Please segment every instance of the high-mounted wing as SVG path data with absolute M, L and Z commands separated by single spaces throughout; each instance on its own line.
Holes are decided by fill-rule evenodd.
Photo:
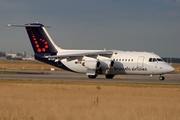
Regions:
M 60 60 L 65 59 L 65 58 L 69 60 L 69 61 L 72 60 L 78 59 L 81 60 L 84 56 L 93 58 L 97 58 L 98 55 L 101 56 L 110 58 L 112 56 L 113 52 L 114 51 L 98 51 L 96 52 L 86 52 L 72 53 L 67 53 L 65 52 L 60 54 L 60 55 L 46 56 L 49 58 L 55 58 Z

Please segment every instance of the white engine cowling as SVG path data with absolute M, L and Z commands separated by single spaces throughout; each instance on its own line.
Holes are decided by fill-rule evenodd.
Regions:
M 100 62 L 97 60 L 87 60 L 83 63 L 82 64 L 82 65 L 89 69 L 94 70 L 96 70 L 100 68 L 101 66 Z
M 101 67 L 101 68 L 105 70 L 113 68 L 114 66 L 115 65 L 113 60 L 103 60 L 105 61 L 100 61 Z

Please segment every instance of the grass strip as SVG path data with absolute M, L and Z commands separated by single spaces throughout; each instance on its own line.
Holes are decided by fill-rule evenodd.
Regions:
M 11 71 L 0 71 L 0 74 L 49 74 L 51 73 L 41 72 L 25 72 Z
M 14 79 L 16 80 L 12 79 L 2 79 L 1 78 L 0 83 L 20 83 L 27 84 L 25 83 L 30 84 L 28 83 L 33 84 L 58 84 L 75 85 L 88 85 L 105 86 L 109 86 L 126 87 L 146 87 L 163 88 L 180 88 L 180 84 L 165 84 L 149 83 L 128 83 L 122 82 L 124 83 L 118 82 L 113 83 L 105 82 L 92 82 L 73 81 L 56 80 L 22 80 Z

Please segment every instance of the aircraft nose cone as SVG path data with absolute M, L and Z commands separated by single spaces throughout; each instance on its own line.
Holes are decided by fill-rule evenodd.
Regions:
M 169 65 L 167 69 L 168 69 L 169 72 L 173 72 L 175 70 L 174 67 L 173 67 Z

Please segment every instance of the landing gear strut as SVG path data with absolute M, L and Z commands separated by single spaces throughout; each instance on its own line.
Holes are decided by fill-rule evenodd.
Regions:
M 91 79 L 95 79 L 98 75 L 98 70 L 96 70 L 95 75 L 88 75 L 88 78 Z
M 160 75 L 159 80 L 165 80 L 165 77 Z

